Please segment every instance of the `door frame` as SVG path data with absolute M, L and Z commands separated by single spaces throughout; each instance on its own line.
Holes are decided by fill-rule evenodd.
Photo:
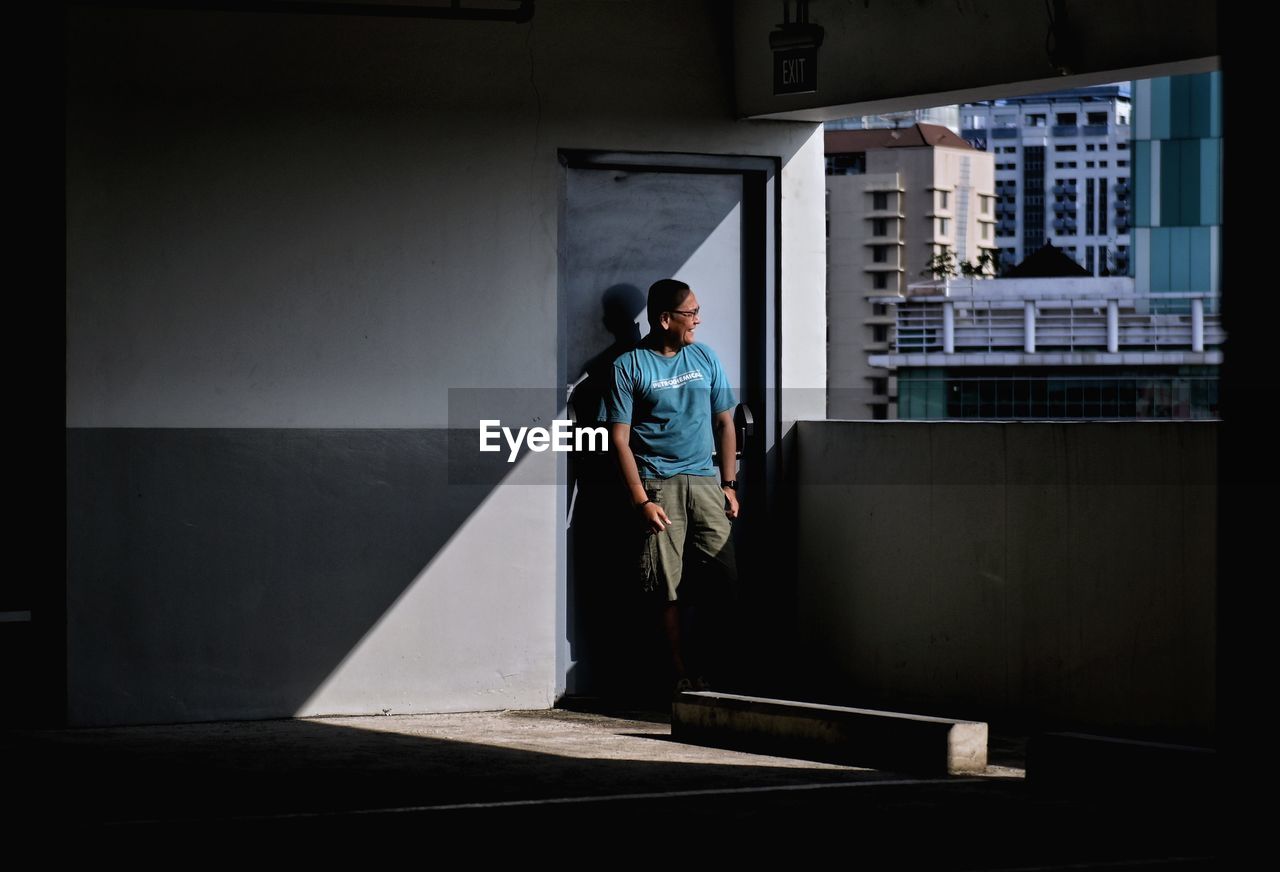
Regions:
M 739 386 L 739 402 L 746 404 L 754 416 L 755 433 L 742 450 L 741 480 L 744 494 L 744 520 L 750 519 L 750 526 L 767 525 L 777 494 L 781 471 L 782 439 L 781 398 L 781 157 L 766 156 L 562 149 L 557 150 L 561 165 L 558 230 L 562 244 L 557 263 L 557 356 L 558 384 L 568 384 L 569 378 L 562 340 L 566 328 L 561 302 L 566 291 L 562 263 L 566 219 L 568 170 L 579 169 L 710 175 L 736 175 L 742 178 L 742 356 L 748 384 Z M 560 523 L 557 535 L 556 699 L 564 695 L 570 663 L 568 573 L 567 525 Z M 558 518 L 567 518 L 566 467 L 562 462 L 558 476 Z

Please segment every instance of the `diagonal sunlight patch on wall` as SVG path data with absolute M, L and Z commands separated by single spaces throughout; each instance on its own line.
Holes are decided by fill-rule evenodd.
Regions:
M 555 454 L 526 452 L 500 486 L 493 487 L 476 509 L 296 711 L 294 715 L 445 712 L 549 707 L 554 703 L 555 605 L 556 509 Z M 439 494 L 423 494 L 423 500 L 441 499 Z M 481 485 L 448 485 L 448 490 Z
M 565 653 L 557 666 L 557 646 L 564 642 L 562 574 L 564 509 L 564 475 L 552 453 L 534 454 L 525 450 L 446 541 L 295 710 L 295 715 L 446 712 L 551 707 L 564 682 L 560 671 L 573 661 Z M 727 176 L 707 176 L 717 197 L 696 198 L 681 208 L 693 209 L 696 219 L 667 228 L 683 250 L 679 270 L 668 265 L 658 277 L 676 275 L 694 287 L 707 315 L 697 340 L 713 345 L 721 356 L 736 388 L 740 382 L 742 222 L 740 182 Z M 693 176 L 665 179 L 631 178 L 631 188 L 677 186 L 687 195 Z M 449 492 L 462 493 L 473 485 L 449 485 L 443 494 L 424 494 L 426 500 L 450 499 Z M 453 426 L 474 426 L 476 416 L 450 410 Z M 591 320 L 598 319 L 595 286 L 589 294 Z M 659 216 L 675 207 L 657 195 Z M 669 258 L 673 251 L 664 245 L 657 254 Z M 492 405 L 505 405 L 508 398 L 495 396 Z M 677 229 L 682 225 L 690 232 L 681 240 Z M 568 417 L 562 406 L 555 416 Z
M 719 356 L 735 392 L 740 395 L 741 381 L 742 305 L 729 306 L 733 301 L 727 291 L 737 295 L 742 257 L 742 208 L 740 202 L 733 207 L 672 277 L 686 282 L 698 297 L 702 308 L 702 324 L 695 330 L 696 341 L 709 345 Z

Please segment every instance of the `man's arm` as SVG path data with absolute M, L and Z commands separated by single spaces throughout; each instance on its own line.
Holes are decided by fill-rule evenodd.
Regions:
M 671 521 L 658 503 L 647 502 L 649 498 L 641 482 L 637 464 L 629 445 L 631 426 L 625 423 L 612 422 L 609 427 L 612 447 L 622 476 L 633 505 L 639 507 L 646 523 L 653 532 L 662 532 Z
M 716 414 L 713 419 L 713 427 L 719 461 L 720 475 L 722 483 L 736 480 L 736 454 L 737 450 L 736 435 L 733 418 L 733 410 L 729 409 Z M 727 500 L 726 513 L 731 520 L 738 517 L 739 509 L 736 491 L 730 488 L 721 488 Z

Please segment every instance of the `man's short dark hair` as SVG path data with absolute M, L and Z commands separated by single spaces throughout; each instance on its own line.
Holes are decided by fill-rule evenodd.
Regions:
M 662 279 L 652 284 L 648 291 L 647 307 L 649 324 L 656 329 L 659 325 L 659 320 L 662 313 L 676 310 L 692 292 L 689 285 L 681 281 L 673 279 Z

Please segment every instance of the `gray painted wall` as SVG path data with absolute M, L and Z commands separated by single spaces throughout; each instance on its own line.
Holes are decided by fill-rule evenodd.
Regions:
M 559 389 L 557 234 L 564 171 L 558 148 L 762 155 L 780 158 L 784 386 L 821 388 L 826 378 L 820 334 L 824 301 L 822 139 L 814 124 L 734 121 L 728 12 L 715 3 L 541 3 L 531 25 L 347 17 L 69 8 L 67 140 L 68 715 L 73 725 L 338 713 L 543 707 L 563 689 L 564 505 L 552 455 L 537 455 L 494 478 L 457 479 L 448 446 L 449 408 L 451 388 Z M 514 392 L 492 414 L 518 427 L 536 416 Z M 786 421 L 823 412 L 804 392 L 780 413 Z
M 853 703 L 872 700 L 934 715 L 1013 717 L 1045 726 L 1166 731 L 1169 735 L 1211 737 L 1215 727 L 1217 441 L 1220 425 L 1212 422 L 1149 423 L 1041 422 L 802 422 L 797 431 L 799 462 L 798 634 L 812 646 L 808 656 Z

